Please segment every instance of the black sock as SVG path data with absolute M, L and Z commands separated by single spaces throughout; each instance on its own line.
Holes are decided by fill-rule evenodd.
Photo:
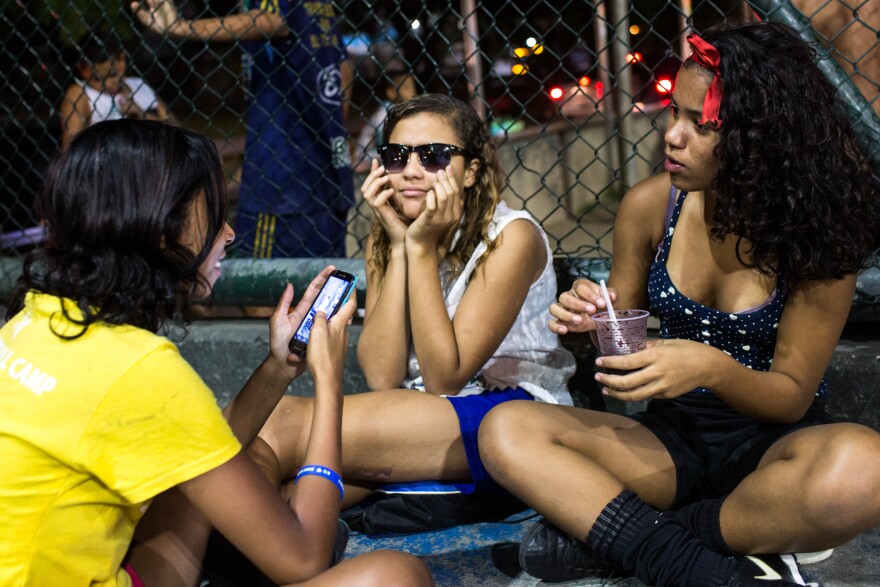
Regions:
M 625 570 L 632 572 L 642 581 L 658 587 L 665 586 L 697 585 L 701 586 L 724 585 L 736 566 L 736 560 L 714 552 L 676 521 L 673 516 L 663 514 L 650 507 L 629 490 L 625 490 L 611 501 L 604 509 L 586 538 L 588 545 L 598 554 L 618 564 Z
M 725 498 L 709 499 L 690 504 L 670 514 L 674 519 L 697 538 L 701 540 L 711 549 L 726 556 L 731 556 L 735 554 L 729 548 L 723 538 L 720 525 L 720 510 Z
M 602 557 L 619 563 L 623 563 L 625 552 L 629 544 L 635 539 L 635 535 L 644 527 L 649 526 L 660 519 L 660 513 L 650 508 L 633 492 L 629 490 L 625 490 L 609 502 L 600 514 L 586 538 L 587 544 Z

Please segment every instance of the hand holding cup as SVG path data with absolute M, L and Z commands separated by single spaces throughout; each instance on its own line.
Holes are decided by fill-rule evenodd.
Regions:
M 551 331 L 557 334 L 562 335 L 572 332 L 586 332 L 595 330 L 596 326 L 592 320 L 592 316 L 605 309 L 607 305 L 599 284 L 586 279 L 577 279 L 571 289 L 561 294 L 558 301 L 550 306 L 549 310 L 553 318 L 548 324 Z M 612 302 L 616 301 L 617 295 L 613 288 L 608 290 L 609 297 Z

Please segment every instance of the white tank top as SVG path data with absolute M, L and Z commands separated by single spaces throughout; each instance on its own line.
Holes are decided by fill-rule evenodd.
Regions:
M 113 120 L 122 118 L 121 104 L 122 96 L 109 94 L 96 89 L 85 83 L 80 81 L 89 102 L 91 112 L 88 124 L 91 125 L 104 120 Z M 144 112 L 157 108 L 158 100 L 155 93 L 142 78 L 132 77 L 123 78 L 123 83 L 129 90 L 131 98 L 138 107 Z
M 493 355 L 472 380 L 457 396 L 475 395 L 487 389 L 503 389 L 509 387 L 520 387 L 542 402 L 573 405 L 566 383 L 575 371 L 575 360 L 572 354 L 561 346 L 558 336 L 550 331 L 547 325 L 550 318 L 549 307 L 556 299 L 557 281 L 548 240 L 543 230 L 528 212 L 513 210 L 500 201 L 488 229 L 488 236 L 493 241 L 510 222 L 517 219 L 526 219 L 535 225 L 543 240 L 547 262 L 539 278 L 531 285 L 522 307 L 512 327 Z M 441 263 L 440 274 L 448 314 L 451 319 L 461 301 L 477 262 L 486 250 L 486 245 L 481 241 L 459 275 L 453 276 L 447 261 Z M 414 349 L 411 345 L 408 363 L 408 377 L 403 386 L 413 389 L 423 390 L 424 386 Z

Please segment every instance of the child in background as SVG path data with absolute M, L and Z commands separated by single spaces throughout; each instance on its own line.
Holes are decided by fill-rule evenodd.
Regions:
M 94 31 L 87 34 L 79 44 L 81 55 L 76 65 L 76 70 L 80 79 L 68 87 L 59 109 L 62 127 L 62 147 L 66 147 L 77 132 L 99 121 L 120 119 L 124 117 L 169 122 L 168 108 L 143 78 L 127 76 L 127 59 L 117 35 L 106 31 Z

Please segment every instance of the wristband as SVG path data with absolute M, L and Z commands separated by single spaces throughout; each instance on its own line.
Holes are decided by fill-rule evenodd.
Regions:
M 319 476 L 327 479 L 335 484 L 339 491 L 341 500 L 344 499 L 344 486 L 341 476 L 332 469 L 318 465 L 306 465 L 301 468 L 295 477 L 294 482 L 297 483 L 301 477 L 311 475 Z

